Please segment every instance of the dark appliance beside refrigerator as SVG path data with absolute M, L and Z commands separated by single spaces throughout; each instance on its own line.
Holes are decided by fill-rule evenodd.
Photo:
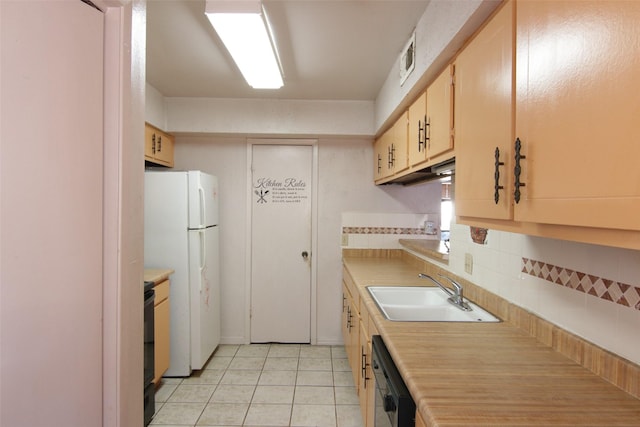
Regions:
M 155 412 L 155 386 L 153 383 L 155 366 L 154 365 L 154 302 L 155 294 L 153 282 L 145 282 L 144 285 L 144 425 L 147 426 L 150 422 Z

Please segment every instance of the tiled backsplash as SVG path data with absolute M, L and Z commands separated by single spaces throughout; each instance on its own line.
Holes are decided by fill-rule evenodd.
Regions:
M 634 308 L 640 311 L 640 288 L 627 284 L 581 272 L 526 258 L 522 258 L 522 272 L 562 286 L 570 288 L 593 296 L 608 301 L 614 302 L 621 305 Z
M 369 248 L 392 249 L 402 248 L 398 243 L 399 239 L 419 238 L 439 240 L 439 233 L 440 215 L 436 213 L 426 214 L 401 214 L 345 212 L 342 216 L 342 222 L 343 248 L 356 248 L 365 249 Z
M 406 235 L 429 235 L 424 228 L 394 227 L 343 227 L 342 233 L 347 234 L 383 234 Z
M 638 328 L 640 317 L 640 251 L 602 246 L 489 230 L 486 244 L 480 245 L 472 242 L 469 226 L 454 224 L 452 228 L 449 265 L 443 267 L 458 275 L 568 331 L 635 363 L 640 365 L 640 344 L 638 340 Z M 473 258 L 472 274 L 465 273 L 465 259 L 467 254 Z

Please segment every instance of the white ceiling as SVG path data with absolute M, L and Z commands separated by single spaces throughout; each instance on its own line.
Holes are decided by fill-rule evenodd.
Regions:
M 274 33 L 284 72 L 284 87 L 278 90 L 257 90 L 249 88 L 204 15 L 205 0 L 147 0 L 147 81 L 166 97 L 263 98 L 333 100 L 374 100 L 392 68 L 399 68 L 398 57 L 430 0 L 263 0 Z

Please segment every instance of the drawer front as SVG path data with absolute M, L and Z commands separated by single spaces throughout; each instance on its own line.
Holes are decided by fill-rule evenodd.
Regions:
M 155 339 L 154 352 L 154 383 L 158 385 L 161 377 L 168 368 L 170 361 L 170 304 L 169 300 L 165 298 L 165 300 L 155 306 L 154 310 L 155 322 L 154 341 Z
M 154 305 L 156 306 L 160 303 L 165 300 L 169 297 L 169 280 L 165 280 L 154 286 L 155 296 Z
M 355 307 L 359 315 L 360 305 L 360 296 L 357 288 L 351 276 L 347 270 L 343 266 L 343 280 L 354 302 Z

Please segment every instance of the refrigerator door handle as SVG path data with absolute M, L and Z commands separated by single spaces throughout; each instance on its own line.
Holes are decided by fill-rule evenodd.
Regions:
M 205 234 L 205 230 L 200 230 L 199 232 L 200 248 L 200 265 L 199 267 L 201 275 L 206 266 L 206 253 Z M 202 287 L 202 281 L 200 281 L 201 285 Z
M 199 187 L 198 190 L 200 201 L 200 225 L 201 227 L 205 226 L 206 218 L 206 212 L 205 193 L 203 187 Z

